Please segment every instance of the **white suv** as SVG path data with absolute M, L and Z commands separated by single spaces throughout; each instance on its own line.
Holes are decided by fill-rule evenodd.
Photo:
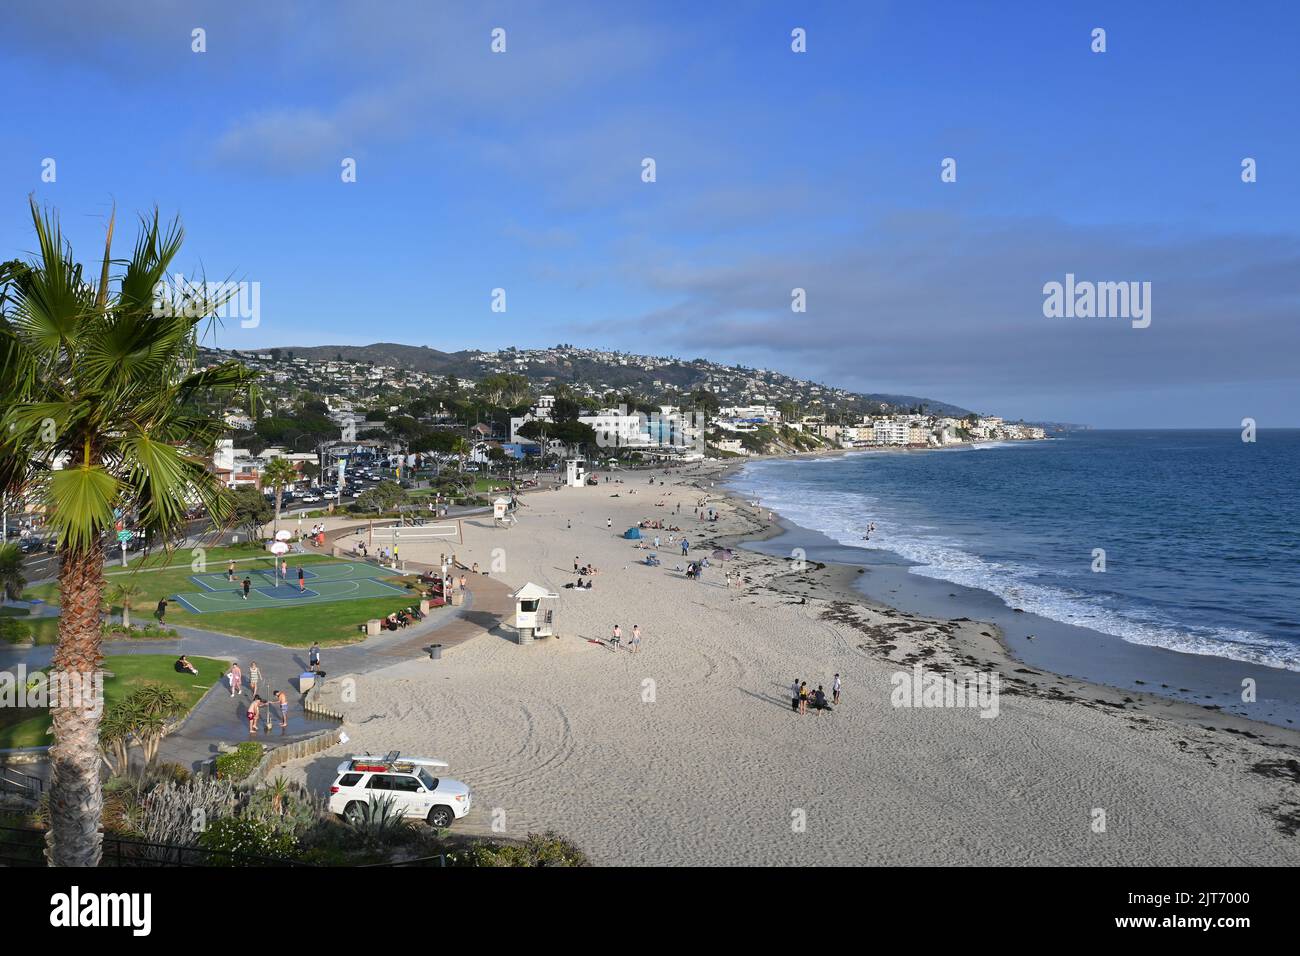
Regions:
M 370 755 L 355 755 L 337 766 L 338 777 L 330 789 L 329 810 L 349 821 L 358 820 L 372 797 L 389 797 L 403 816 L 425 819 L 432 827 L 445 828 L 469 812 L 472 800 L 469 788 L 458 780 L 434 777 L 430 771 L 448 768 L 448 763 L 436 759 L 402 757 L 395 751 L 381 757 Z

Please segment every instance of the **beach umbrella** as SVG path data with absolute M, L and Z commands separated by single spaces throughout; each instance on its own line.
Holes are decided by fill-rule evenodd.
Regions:
M 712 553 L 712 557 L 719 560 L 729 560 L 735 558 L 731 550 L 732 549 L 715 549 Z

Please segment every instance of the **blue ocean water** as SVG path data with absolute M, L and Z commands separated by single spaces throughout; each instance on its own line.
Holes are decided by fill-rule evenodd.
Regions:
M 915 563 L 911 572 L 993 592 L 1010 606 L 1134 642 L 1300 671 L 1300 430 L 1259 430 L 1255 443 L 1242 442 L 1240 431 L 1078 431 L 1049 441 L 993 444 L 930 452 L 865 452 L 818 459 L 760 461 L 748 464 L 732 484 L 798 525 L 819 531 L 848 546 L 892 551 Z M 1104 549 L 1105 571 L 1095 571 L 1094 549 Z M 870 521 L 877 525 L 868 542 L 861 539 Z

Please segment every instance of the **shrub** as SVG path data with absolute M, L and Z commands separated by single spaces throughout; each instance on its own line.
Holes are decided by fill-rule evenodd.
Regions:
M 269 825 L 278 832 L 288 833 L 300 839 L 320 822 L 329 816 L 324 799 L 308 791 L 301 784 L 291 783 L 279 776 L 271 784 L 255 790 L 247 791 L 238 798 L 236 811 L 242 818 L 255 820 Z
M 489 842 L 477 843 L 467 850 L 447 855 L 449 864 L 457 866 L 486 867 L 572 867 L 589 865 L 586 855 L 568 840 L 551 831 L 541 834 L 529 833 L 523 844 L 504 844 Z
M 227 816 L 211 822 L 199 837 L 198 846 L 215 854 L 210 862 L 214 865 L 239 866 L 256 866 L 268 861 L 293 859 L 298 853 L 298 842 L 292 834 L 279 831 L 269 823 L 247 818 Z
M 362 803 L 357 806 L 355 819 L 347 821 L 354 833 L 365 841 L 371 844 L 390 844 L 404 840 L 409 834 L 410 827 L 398 808 L 394 797 L 387 795 L 371 798 L 368 803 Z
M 194 845 L 199 839 L 202 829 L 229 815 L 235 806 L 234 785 L 229 781 L 198 776 L 183 783 L 167 781 L 158 784 L 143 798 L 140 818 L 140 831 L 149 842 L 188 846 Z
M 263 756 L 263 749 L 260 743 L 253 741 L 240 743 L 234 752 L 222 754 L 216 758 L 216 774 L 218 778 L 237 783 L 246 779 L 256 768 Z
M 33 630 L 29 624 L 13 617 L 0 617 L 0 641 L 13 644 L 24 643 L 33 639 Z

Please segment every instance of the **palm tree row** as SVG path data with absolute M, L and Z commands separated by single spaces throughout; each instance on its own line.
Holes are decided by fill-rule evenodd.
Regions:
M 27 272 L 16 273 L 5 292 L 7 313 L 0 321 L 0 491 L 21 496 L 44 513 L 57 542 L 61 615 L 53 668 L 85 675 L 100 669 L 105 548 L 119 515 L 135 514 L 138 528 L 158 541 L 170 541 L 183 526 L 188 508 L 199 502 L 216 521 L 227 513 L 227 496 L 206 463 L 225 427 L 217 411 L 226 398 L 251 386 L 254 373 L 234 361 L 200 369 L 196 356 L 201 327 L 223 303 L 207 299 L 202 285 L 168 286 L 166 277 L 184 239 L 180 223 L 160 224 L 157 212 L 142 219 L 133 250 L 126 260 L 112 259 L 114 219 L 110 219 L 97 281 L 76 262 L 55 216 L 30 203 L 38 251 Z M 99 863 L 102 839 L 98 709 L 85 702 L 58 700 L 52 707 L 50 818 L 46 854 L 50 864 L 92 866 Z M 156 308 L 160 290 L 176 307 Z

